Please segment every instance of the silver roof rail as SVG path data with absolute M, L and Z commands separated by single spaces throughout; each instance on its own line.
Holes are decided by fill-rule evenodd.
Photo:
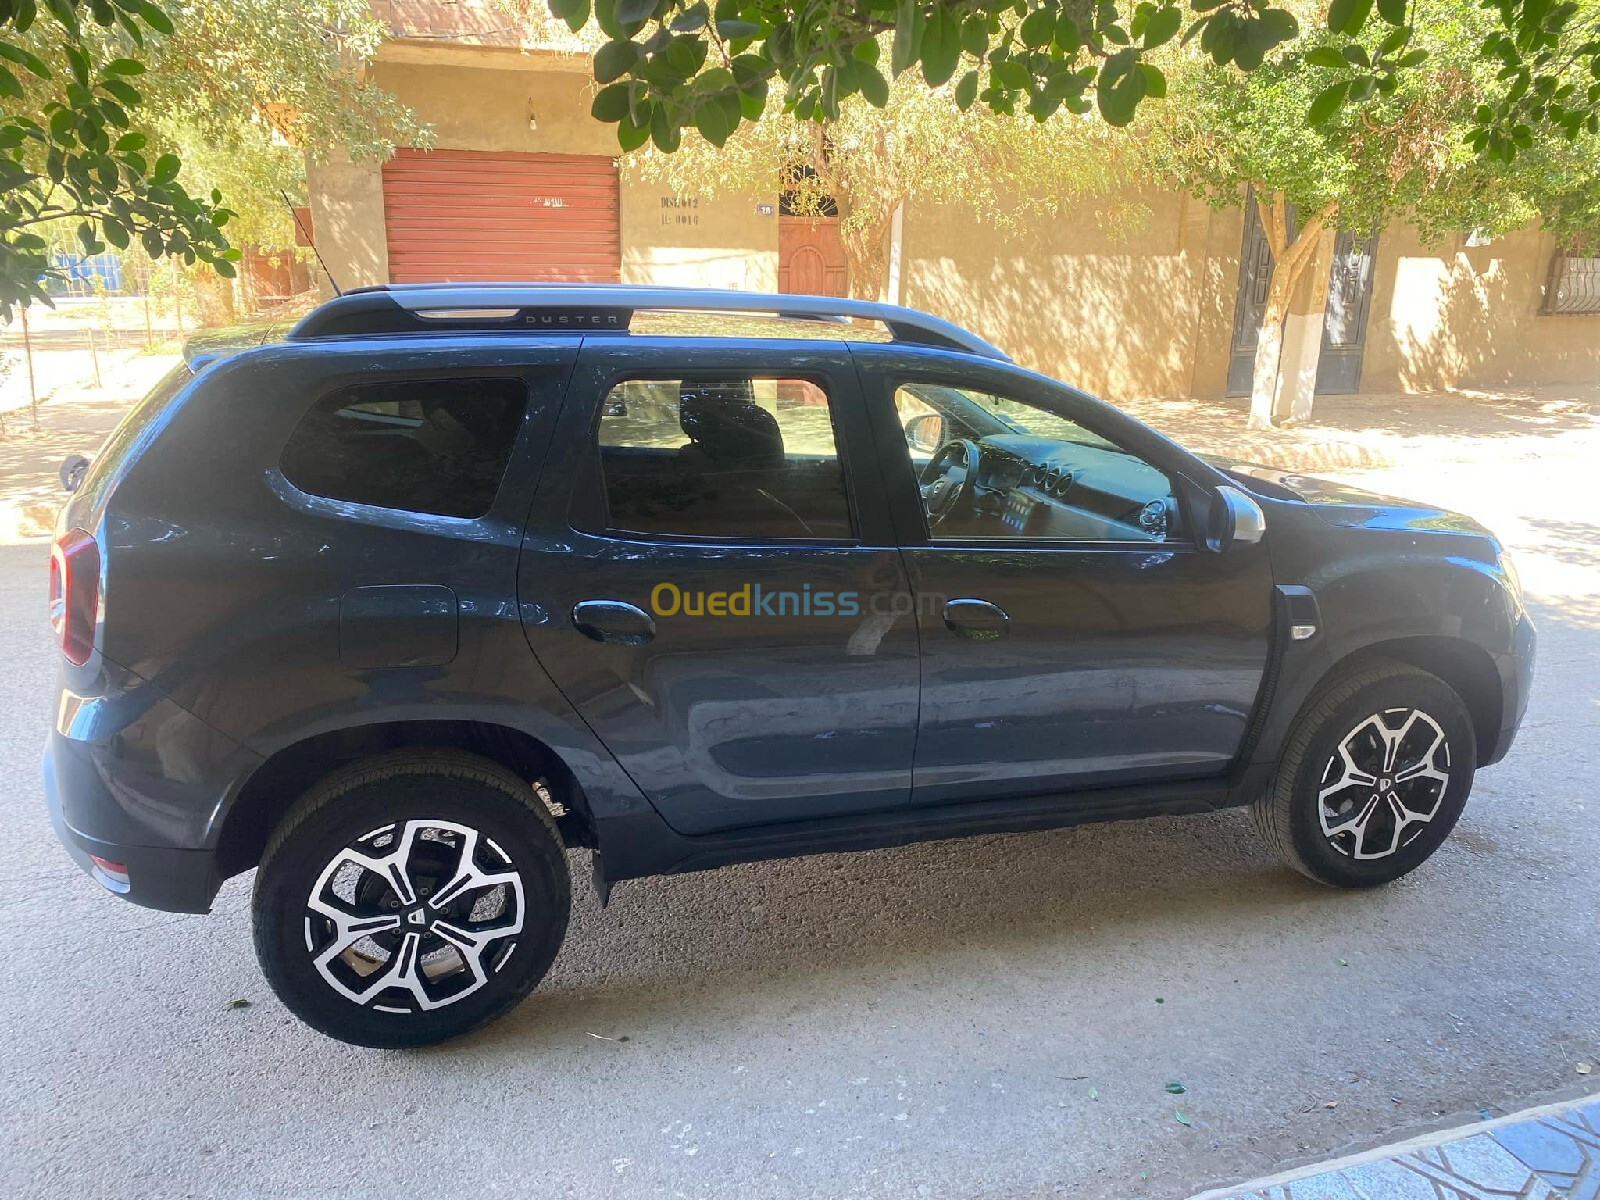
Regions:
M 288 333 L 289 340 L 455 330 L 479 332 L 518 329 L 548 332 L 626 332 L 634 312 L 697 312 L 766 314 L 786 318 L 834 322 L 855 318 L 880 322 L 897 341 L 950 348 L 1001 361 L 1011 361 L 1002 351 L 971 332 L 935 316 L 904 307 L 843 298 L 630 285 L 498 284 L 391 284 L 353 290 L 316 308 Z

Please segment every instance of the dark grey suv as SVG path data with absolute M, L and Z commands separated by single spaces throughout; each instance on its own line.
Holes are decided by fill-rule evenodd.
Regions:
M 437 1042 L 504 1013 L 538 982 L 559 950 L 569 916 L 568 849 L 588 847 L 601 900 L 616 881 L 766 858 L 1249 804 L 1261 835 L 1305 875 L 1339 887 L 1378 885 L 1417 867 L 1449 835 L 1478 769 L 1506 754 L 1526 702 L 1534 637 L 1511 568 L 1493 537 L 1465 517 L 1305 479 L 1202 461 L 1106 404 L 1022 369 L 969 332 L 909 310 L 818 298 L 635 289 L 436 286 L 370 289 L 326 303 L 275 344 L 200 355 L 166 379 L 112 435 L 65 506 L 51 560 L 51 605 L 63 666 L 44 783 L 62 842 L 102 886 L 152 908 L 205 913 L 224 878 L 255 868 L 254 931 L 261 966 L 288 1007 L 330 1036 L 380 1047 Z

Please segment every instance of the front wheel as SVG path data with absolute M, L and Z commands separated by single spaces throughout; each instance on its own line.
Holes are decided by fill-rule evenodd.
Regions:
M 1434 675 L 1400 663 L 1379 660 L 1327 684 L 1310 701 L 1289 735 L 1273 782 L 1251 808 L 1256 829 L 1290 866 L 1323 883 L 1344 888 L 1370 887 L 1389 882 L 1415 869 L 1443 843 L 1460 816 L 1471 788 L 1476 762 L 1475 734 L 1469 712 L 1456 692 Z
M 338 1040 L 375 1047 L 421 1046 L 455 1037 L 499 1016 L 520 1001 L 546 973 L 562 942 L 569 915 L 570 885 L 562 844 L 547 809 L 527 783 L 492 762 L 451 751 L 425 750 L 378 755 L 335 772 L 313 787 L 292 809 L 263 853 L 253 897 L 254 942 L 262 969 L 279 998 L 306 1023 Z

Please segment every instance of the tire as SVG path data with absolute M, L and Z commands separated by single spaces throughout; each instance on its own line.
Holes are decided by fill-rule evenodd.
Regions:
M 1364 888 L 1385 884 L 1415 869 L 1444 842 L 1459 817 L 1470 791 L 1477 757 L 1473 722 L 1459 695 L 1438 677 L 1411 666 L 1386 660 L 1373 660 L 1324 684 L 1305 705 L 1286 741 L 1274 780 L 1250 808 L 1257 833 L 1291 866 L 1320 883 L 1343 888 Z
M 449 750 L 405 750 L 368 757 L 324 777 L 293 806 L 267 845 L 257 874 L 252 905 L 254 943 L 261 968 L 277 996 L 303 1021 L 326 1035 L 351 1044 L 389 1048 L 422 1046 L 453 1038 L 495 1019 L 520 1002 L 547 972 L 562 943 L 570 913 L 570 880 L 562 843 L 548 810 L 528 784 L 494 762 Z

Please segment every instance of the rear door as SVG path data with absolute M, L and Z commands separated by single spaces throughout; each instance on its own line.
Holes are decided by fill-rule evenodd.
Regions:
M 1196 502 L 1208 493 L 1183 477 L 1184 457 L 1149 431 L 1082 394 L 1014 369 L 921 350 L 862 347 L 858 352 L 914 592 L 922 645 L 922 702 L 912 803 L 931 804 L 1220 775 L 1242 745 L 1267 663 L 1272 583 L 1265 543 L 1214 554 L 1200 550 L 1193 535 Z M 962 460 L 976 458 L 968 487 Z
M 888 517 L 872 439 L 848 352 L 838 346 L 633 338 L 589 341 L 582 351 L 525 540 L 519 589 L 527 635 L 543 666 L 668 822 L 684 834 L 893 809 L 908 802 L 918 702 L 918 644 L 906 577 Z

